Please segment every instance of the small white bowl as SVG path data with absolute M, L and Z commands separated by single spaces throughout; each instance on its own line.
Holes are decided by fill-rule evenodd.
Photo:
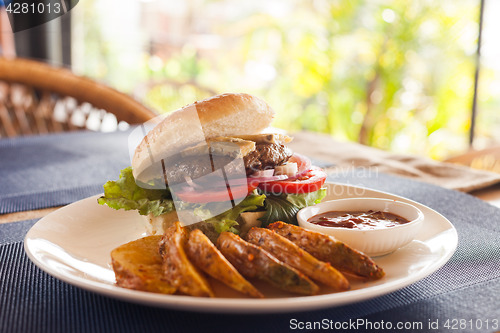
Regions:
M 397 200 L 373 198 L 352 198 L 348 199 L 341 199 L 323 202 L 319 204 L 301 209 L 297 215 L 298 222 L 301 227 L 333 236 L 336 239 L 345 243 L 351 247 L 370 256 L 380 256 L 390 253 L 407 244 L 413 240 L 418 232 L 424 220 L 424 215 L 420 210 L 412 205 Z M 366 212 L 370 210 L 376 211 L 389 212 L 398 215 L 406 219 L 410 222 L 396 226 L 387 228 L 365 230 L 322 226 L 308 222 L 308 219 L 316 215 L 331 211 L 362 211 Z

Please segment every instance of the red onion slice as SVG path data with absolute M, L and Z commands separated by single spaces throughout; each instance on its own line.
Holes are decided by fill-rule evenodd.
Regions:
M 262 177 L 250 177 L 249 180 L 251 182 L 255 181 L 259 183 L 261 183 L 273 181 L 278 181 L 288 179 L 288 176 L 286 175 L 276 175 L 278 176 Z
M 272 177 L 274 174 L 275 170 L 273 169 L 265 169 L 267 170 L 262 170 L 256 171 L 248 177 L 253 178 L 263 178 Z
M 289 180 L 293 180 L 299 178 L 303 176 L 309 171 L 311 170 L 312 164 L 310 160 L 310 159 L 303 155 L 296 153 L 295 152 L 289 160 L 289 162 L 292 162 L 297 163 L 298 171 L 296 175 L 292 177 L 289 177 Z

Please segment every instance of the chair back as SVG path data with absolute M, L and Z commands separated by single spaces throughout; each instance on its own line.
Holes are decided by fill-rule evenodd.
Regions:
M 156 116 L 155 113 L 131 97 L 116 90 L 87 78 L 76 75 L 67 69 L 54 67 L 35 61 L 17 58 L 10 59 L 0 58 L 0 137 L 8 137 L 85 129 L 107 131 L 115 129 L 121 123 L 135 124 L 142 123 Z

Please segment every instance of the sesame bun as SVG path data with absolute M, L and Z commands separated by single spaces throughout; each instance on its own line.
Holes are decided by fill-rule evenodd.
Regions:
M 221 136 L 247 135 L 260 133 L 269 126 L 274 116 L 274 111 L 262 100 L 254 96 L 243 93 L 226 93 L 193 103 L 169 114 L 148 133 L 136 149 L 132 161 L 133 173 L 136 178 L 146 169 L 163 158 L 173 155 L 188 147 L 204 141 L 209 138 Z

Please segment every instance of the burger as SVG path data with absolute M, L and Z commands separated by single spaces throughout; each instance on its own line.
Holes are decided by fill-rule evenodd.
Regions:
M 320 202 L 327 193 L 323 185 L 327 176 L 324 171 L 312 165 L 309 159 L 292 151 L 287 145 L 292 139 L 287 135 L 268 130 L 275 113 L 262 99 L 243 93 L 226 93 L 193 103 L 167 115 L 146 134 L 135 149 L 132 159 L 132 166 L 121 171 L 118 181 L 108 181 L 104 186 L 104 193 L 97 202 L 115 209 L 136 210 L 145 217 L 148 234 L 159 234 L 179 219 L 186 226 L 200 229 L 214 241 L 223 230 L 243 234 L 254 226 L 265 226 L 278 220 L 297 225 L 296 213 L 302 208 Z

